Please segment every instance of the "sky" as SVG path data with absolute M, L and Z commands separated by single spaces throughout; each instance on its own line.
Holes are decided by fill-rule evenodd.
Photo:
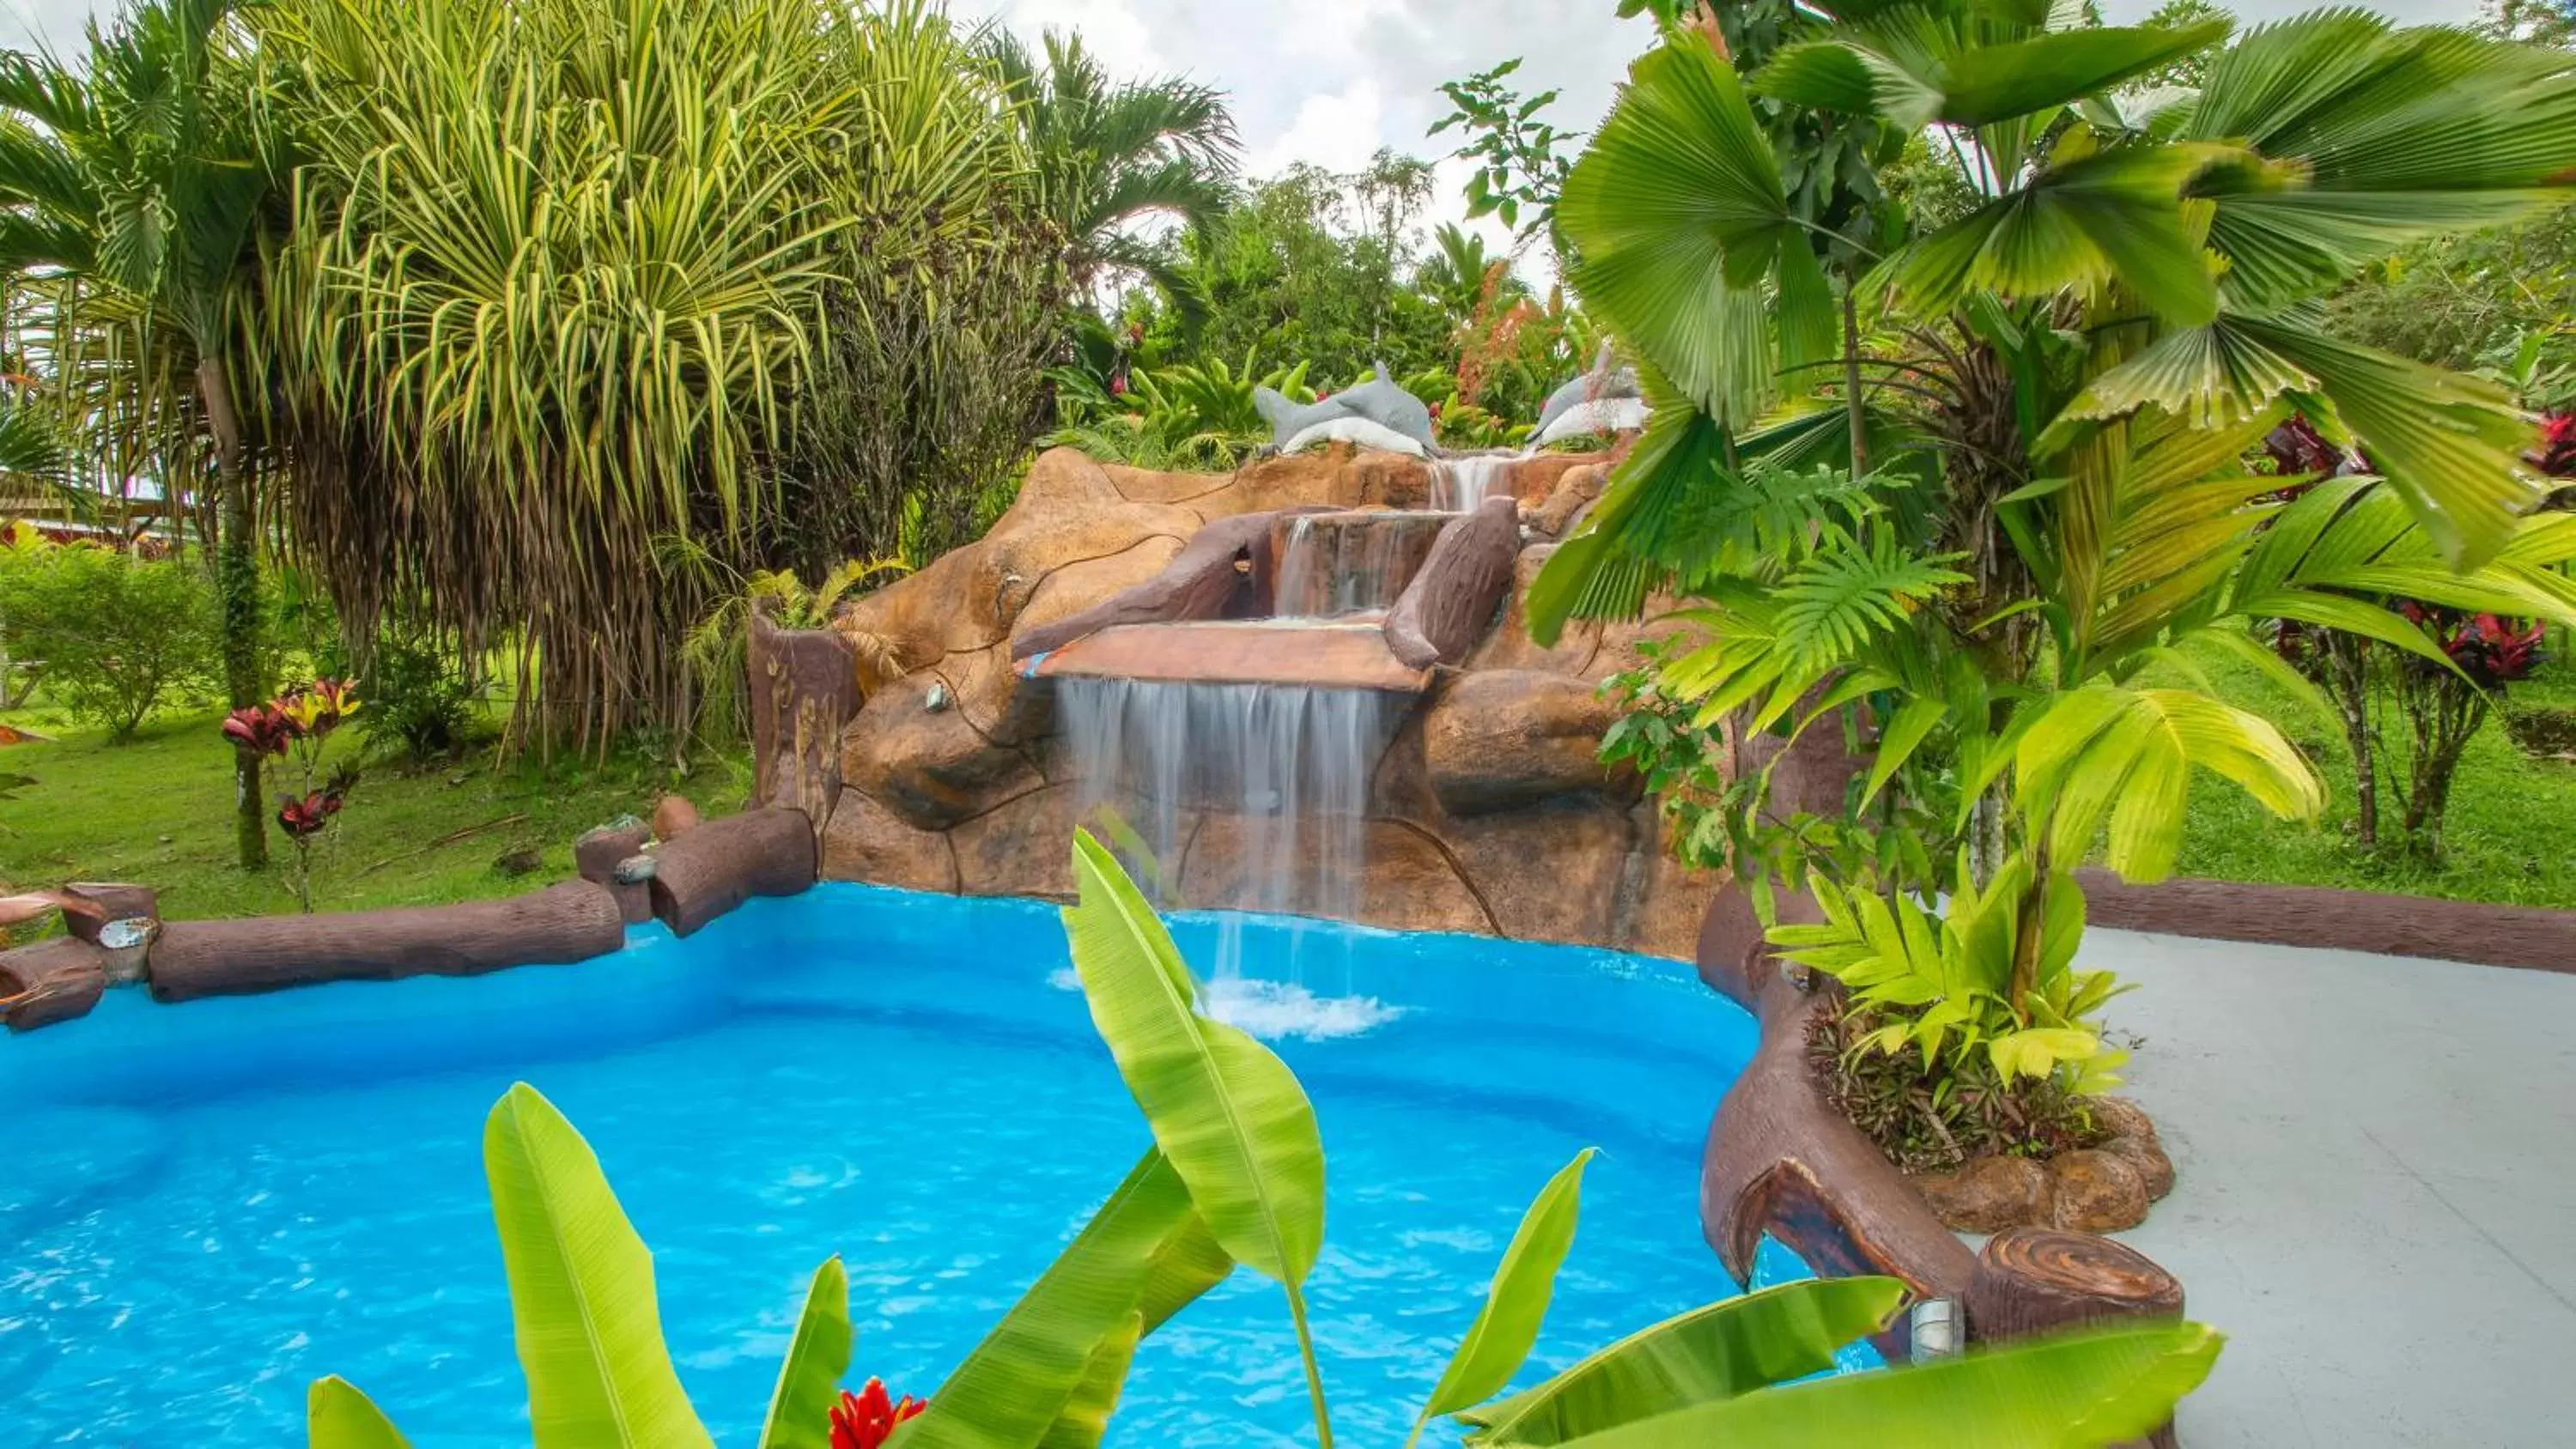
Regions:
M 1651 41 L 1648 21 L 1617 21 L 1612 0 L 1260 0 L 949 0 L 958 16 L 1000 20 L 1033 40 L 1049 27 L 1077 30 L 1114 71 L 1184 74 L 1227 92 L 1244 141 L 1246 171 L 1263 177 L 1300 160 L 1342 172 L 1357 169 L 1381 146 L 1435 158 L 1449 148 L 1425 132 L 1449 108 L 1436 87 L 1519 55 L 1526 61 L 1517 79 L 1526 93 L 1558 88 L 1564 95 L 1549 117 L 1565 130 L 1588 130 L 1607 109 L 1627 63 Z M 0 45 L 78 48 L 92 0 L 0 0 Z M 2476 0 L 2377 0 L 2371 7 L 2411 23 L 2467 21 L 2475 16 Z M 1452 161 L 1442 167 L 1431 222 L 1459 217 L 1465 167 Z M 2237 0 L 2232 9 L 2249 22 L 2313 9 L 2324 0 Z M 2104 0 L 2113 22 L 2141 18 L 2156 0 Z

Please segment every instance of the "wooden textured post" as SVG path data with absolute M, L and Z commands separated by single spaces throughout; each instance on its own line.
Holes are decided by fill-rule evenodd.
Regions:
M 2093 1235 L 2049 1229 L 2019 1228 L 1995 1235 L 1984 1248 L 1964 1299 L 1973 1340 L 1986 1344 L 2044 1336 L 2088 1325 L 2180 1319 L 2184 1306 L 2183 1287 L 2174 1276 L 2143 1255 L 2119 1243 Z M 2175 1449 L 2175 1430 L 2169 1421 L 2145 1441 L 2159 1449 Z

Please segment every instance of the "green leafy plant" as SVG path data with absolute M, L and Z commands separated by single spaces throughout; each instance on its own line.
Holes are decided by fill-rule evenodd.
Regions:
M 842 603 L 911 570 L 900 557 L 842 561 L 810 586 L 793 570 L 757 570 L 746 576 L 735 574 L 711 554 L 678 540 L 667 540 L 661 556 L 666 570 L 711 572 L 725 581 L 717 601 L 691 628 L 682 649 L 698 687 L 695 727 L 709 739 L 742 739 L 749 728 L 746 655 L 750 618 L 764 609 L 778 628 L 794 630 L 829 629 Z
M 1257 389 L 1267 386 L 1296 402 L 1313 402 L 1306 363 L 1260 375 L 1254 357 L 1247 355 L 1238 369 L 1221 359 L 1126 373 L 1117 391 L 1109 391 L 1078 372 L 1058 371 L 1059 405 L 1069 422 L 1050 442 L 1079 448 L 1101 460 L 1161 471 L 1231 470 L 1271 440 L 1271 429 L 1254 404 Z
M 1055 1261 L 889 1444 L 895 1449 L 1097 1449 L 1140 1340 L 1242 1265 L 1282 1286 L 1305 1368 L 1320 1446 L 1333 1439 L 1299 1289 L 1322 1244 L 1324 1157 L 1312 1107 L 1290 1069 L 1258 1041 L 1198 1011 L 1196 985 L 1162 924 L 1108 851 L 1082 833 L 1073 847 L 1079 899 L 1063 916 L 1092 1018 L 1154 1135 L 1153 1145 Z M 1903 1301 L 1904 1285 L 1881 1277 L 1798 1283 L 1718 1303 L 1646 1328 L 1524 1392 L 1495 1398 L 1525 1364 L 1575 1231 L 1586 1152 L 1553 1177 L 1523 1216 L 1464 1339 L 1414 1423 L 1454 1414 L 1478 1446 L 1658 1446 L 1726 1442 L 1780 1445 L 1906 1442 L 1931 1424 L 1997 1449 L 2115 1441 L 2148 1431 L 2205 1377 L 2221 1346 L 2216 1333 L 2188 1323 L 2073 1335 L 1922 1367 L 1794 1384 L 1833 1367 L 1838 1348 L 1884 1326 Z M 529 1086 L 505 1095 L 486 1124 L 485 1157 L 510 1285 L 536 1449 L 704 1445 L 708 1436 L 681 1391 L 659 1331 L 652 1262 L 579 1135 Z M 814 1443 L 850 1354 L 845 1285 L 827 1261 L 810 1294 L 764 1429 L 763 1449 Z M 355 1388 L 329 1378 L 314 1386 L 308 1428 L 313 1449 L 388 1449 L 404 1441 Z
M 8 630 L 10 655 L 22 670 L 40 666 L 48 695 L 77 719 L 104 728 L 111 743 L 128 741 L 145 720 L 166 703 L 202 696 L 216 675 L 218 628 L 214 596 L 196 567 L 176 559 L 150 559 L 120 550 L 86 543 L 16 552 L 0 563 L 0 627 Z
M 1570 154 L 1581 134 L 1564 132 L 1539 117 L 1561 94 L 1553 89 L 1523 98 L 1508 82 L 1523 62 L 1517 57 L 1460 80 L 1445 82 L 1439 88 L 1455 109 L 1430 127 L 1433 137 L 1457 129 L 1463 142 L 1453 156 L 1476 164 L 1465 186 L 1469 219 L 1495 215 L 1523 247 L 1552 230 L 1555 206 L 1571 166 Z

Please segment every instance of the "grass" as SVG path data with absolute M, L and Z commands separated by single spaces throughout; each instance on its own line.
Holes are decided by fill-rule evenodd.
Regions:
M 252 874 L 236 866 L 231 812 L 231 751 L 219 735 L 220 711 L 169 712 L 148 722 L 133 741 L 118 746 L 39 707 L 6 716 L 6 722 L 49 737 L 48 741 L 0 748 L 0 771 L 36 780 L 0 805 L 0 881 L 23 890 L 74 880 L 128 881 L 157 887 L 163 909 L 174 919 L 290 913 L 297 909 L 290 881 L 291 848 L 272 826 L 270 869 Z M 336 911 L 507 896 L 573 876 L 572 842 L 583 831 L 629 813 L 645 815 L 666 792 L 685 795 L 710 814 L 738 810 L 750 786 L 747 754 L 706 755 L 681 779 L 668 763 L 632 753 L 545 770 L 531 763 L 497 767 L 488 753 L 421 766 L 370 759 L 316 871 L 314 909 Z M 503 856 L 531 848 L 539 853 L 538 869 L 514 875 L 497 865 Z M 363 737 L 343 733 L 331 749 L 363 754 Z
M 2339 728 L 2298 705 L 2291 696 L 2245 665 L 2225 658 L 2201 661 L 2205 678 L 2226 698 L 2275 720 L 2322 770 L 2332 794 L 2326 813 L 2313 825 L 2278 820 L 2236 788 L 2205 774 L 2194 778 L 2182 874 L 2250 882 L 2321 885 L 2480 901 L 2576 908 L 2576 852 L 2568 848 L 2570 820 L 2576 820 L 2576 764 L 2530 758 L 2509 737 L 2500 707 L 2469 746 L 2455 781 L 2438 864 L 2394 844 L 2404 808 L 2391 798 L 2388 756 L 2382 758 L 2382 849 L 2366 853 L 2353 840 L 2355 782 L 2352 762 Z M 2576 667 L 2555 661 L 2508 696 L 2514 705 L 2576 709 Z M 2384 737 L 2394 745 L 2403 739 L 2394 721 Z

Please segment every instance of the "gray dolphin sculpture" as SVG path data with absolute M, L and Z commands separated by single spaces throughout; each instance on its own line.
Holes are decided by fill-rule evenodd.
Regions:
M 1604 342 L 1600 348 L 1592 369 L 1562 385 L 1551 394 L 1533 431 L 1533 437 L 1544 435 L 1551 424 L 1566 411 L 1588 401 L 1640 398 L 1643 394 L 1634 368 L 1612 368 L 1613 354 L 1610 343 Z
M 1277 391 L 1266 387 L 1256 389 L 1254 401 L 1258 411 L 1274 428 L 1273 448 L 1281 448 L 1312 427 L 1347 417 L 1363 418 L 1420 443 L 1427 449 L 1437 446 L 1428 406 L 1395 382 L 1381 360 L 1371 381 L 1308 405 L 1293 404 Z

